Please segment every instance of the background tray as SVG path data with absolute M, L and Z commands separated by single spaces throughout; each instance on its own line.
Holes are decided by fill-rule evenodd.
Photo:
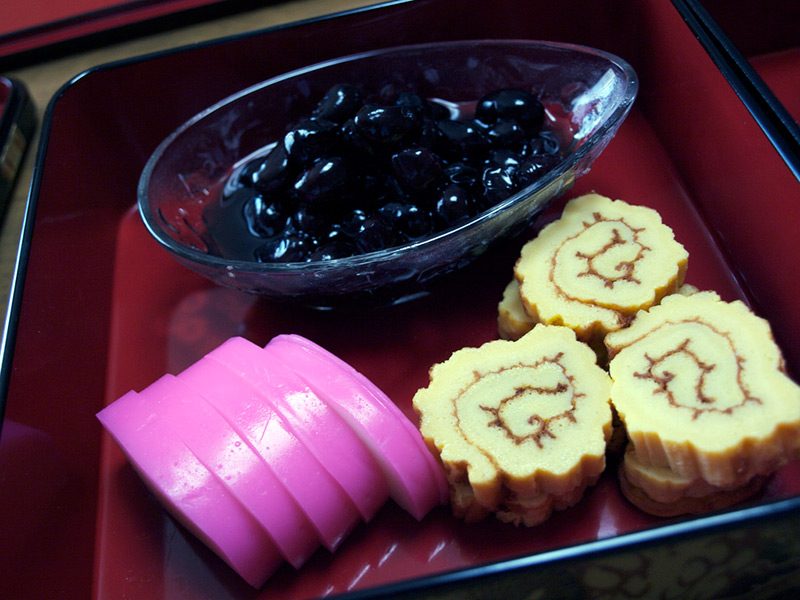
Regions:
M 31 0 L 20 2 L 10 1 L 0 2 L 0 61 L 14 64 L 65 52 L 77 47 L 83 48 L 112 40 L 117 42 L 123 37 L 135 35 L 144 25 L 149 31 L 213 18 L 265 4 L 254 0 Z
M 0 222 L 1 224 L 7 210 L 8 202 L 22 162 L 36 127 L 36 121 L 35 110 L 26 88 L 21 82 L 11 78 L 0 76 Z M 2 414 L 0 405 L 0 417 Z
M 428 366 L 459 347 L 495 338 L 495 309 L 522 238 L 498 248 L 427 299 L 400 307 L 338 314 L 313 312 L 277 305 L 212 286 L 175 264 L 147 237 L 133 210 L 137 178 L 148 156 L 161 140 L 188 117 L 230 93 L 275 74 L 330 57 L 376 47 L 441 39 L 516 36 L 581 43 L 611 51 L 630 61 L 641 77 L 641 94 L 630 117 L 591 172 L 568 195 L 591 190 L 657 207 L 691 253 L 688 282 L 746 300 L 772 322 L 793 374 L 800 372 L 800 317 L 795 309 L 800 281 L 795 255 L 800 211 L 797 180 L 673 6 L 657 0 L 596 3 L 567 0 L 557 5 L 541 2 L 422 0 L 403 2 L 98 67 L 58 92 L 46 113 L 2 362 L 7 405 L 2 442 L 26 448 L 11 474 L 18 494 L 2 496 L 0 539 L 15 540 L 2 560 L 1 597 L 118 598 L 308 598 L 357 590 L 382 597 L 441 597 L 467 589 L 477 598 L 566 593 L 593 597 L 602 581 L 621 591 L 637 582 L 667 594 L 677 585 L 701 598 L 794 587 L 800 558 L 797 509 L 800 478 L 796 464 L 781 471 L 754 505 L 704 517 L 667 521 L 649 518 L 624 503 L 609 475 L 580 504 L 537 529 L 517 530 L 490 521 L 469 527 L 454 520 L 443 506 L 418 525 L 389 503 L 370 526 L 360 527 L 335 556 L 320 551 L 300 574 L 284 568 L 261 591 L 252 591 L 164 515 L 102 431 L 93 414 L 129 388 L 140 389 L 166 371 L 178 371 L 232 333 L 261 342 L 281 331 L 305 334 L 346 358 L 383 388 L 409 414 L 412 391 L 425 383 Z M 51 457 L 47 468 L 38 467 L 37 452 Z M 553 564 L 564 577 L 552 578 Z

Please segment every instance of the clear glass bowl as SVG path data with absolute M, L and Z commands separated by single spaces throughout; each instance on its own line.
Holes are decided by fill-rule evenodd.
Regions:
M 567 44 L 512 40 L 484 40 L 436 43 L 390 48 L 334 59 L 267 80 L 231 96 L 190 119 L 160 144 L 143 169 L 138 191 L 139 210 L 149 233 L 181 263 L 217 283 L 275 299 L 292 301 L 319 308 L 359 302 L 388 303 L 403 301 L 426 293 L 427 285 L 434 279 L 465 266 L 497 240 L 517 233 L 532 223 L 552 199 L 563 193 L 589 168 L 615 134 L 630 109 L 638 89 L 637 75 L 626 61 L 599 50 Z M 340 259 L 300 263 L 276 263 L 230 260 L 215 254 L 202 217 L 205 205 L 219 201 L 223 185 L 237 163 L 283 136 L 288 124 L 310 113 L 318 100 L 334 83 L 353 83 L 369 94 L 390 83 L 423 95 L 458 102 L 476 100 L 489 91 L 512 86 L 537 92 L 551 117 L 549 125 L 569 152 L 561 163 L 535 183 L 471 219 L 423 239 L 379 251 Z

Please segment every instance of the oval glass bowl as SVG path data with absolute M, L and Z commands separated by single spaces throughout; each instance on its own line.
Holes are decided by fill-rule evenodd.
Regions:
M 509 40 L 482 40 L 449 42 L 390 48 L 335 59 L 272 78 L 225 99 L 187 121 L 159 145 L 143 169 L 138 191 L 139 210 L 149 233 L 181 263 L 217 283 L 268 297 L 324 308 L 363 301 L 385 303 L 399 302 L 425 293 L 427 284 L 435 278 L 465 266 L 497 240 L 527 228 L 549 203 L 585 174 L 614 135 L 630 109 L 639 87 L 635 72 L 624 60 L 599 50 L 567 44 Z M 494 89 L 513 87 L 535 92 L 548 110 L 548 128 L 554 131 L 568 152 L 562 162 L 538 181 L 473 218 L 424 239 L 367 254 L 331 260 L 300 263 L 272 263 L 226 259 L 216 253 L 202 217 L 205 206 L 219 201 L 222 187 L 237 163 L 282 137 L 289 124 L 309 114 L 317 102 L 332 85 L 343 82 L 356 84 L 366 96 L 390 84 L 431 97 L 456 102 L 476 100 Z

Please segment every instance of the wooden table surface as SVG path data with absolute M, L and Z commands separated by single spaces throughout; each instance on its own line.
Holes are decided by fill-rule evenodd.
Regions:
M 20 81 L 26 86 L 36 108 L 39 125 L 48 104 L 58 90 L 75 76 L 94 66 L 130 57 L 138 56 L 157 51 L 320 16 L 377 4 L 379 0 L 293 0 L 228 16 L 218 19 L 124 41 L 26 66 L 17 70 L 2 73 Z M 5 318 L 13 277 L 27 198 L 32 178 L 39 133 L 37 129 L 21 168 L 0 233 L 0 309 Z

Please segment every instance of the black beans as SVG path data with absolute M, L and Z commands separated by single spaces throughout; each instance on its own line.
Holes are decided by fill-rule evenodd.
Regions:
M 250 235 L 250 242 L 218 240 L 218 248 L 250 249 L 251 255 L 228 258 L 269 262 L 325 261 L 380 250 L 419 239 L 465 221 L 534 182 L 563 158 L 555 135 L 543 129 L 544 107 L 534 95 L 522 90 L 505 89 L 494 91 L 479 99 L 472 115 L 456 116 L 445 103 L 387 85 L 377 95 L 367 98 L 354 86 L 344 82 L 330 88 L 307 117 L 289 129 L 269 153 L 240 167 L 226 184 L 222 202 L 204 212 L 210 235 Z M 239 227 L 218 224 L 219 219 L 239 219 Z

